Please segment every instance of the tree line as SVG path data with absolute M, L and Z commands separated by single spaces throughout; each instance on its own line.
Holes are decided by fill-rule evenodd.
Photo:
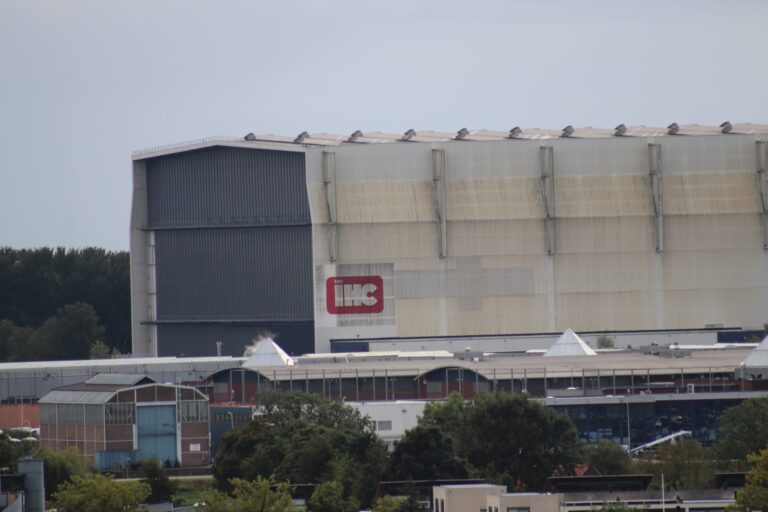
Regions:
M 130 277 L 129 256 L 127 252 L 111 252 L 100 248 L 70 249 L 60 248 L 16 249 L 0 247 L 0 355 L 0 361 L 17 361 L 75 359 L 129 352 L 131 340 L 130 311 Z
M 421 509 L 414 497 L 402 502 L 390 498 L 375 500 L 375 490 L 379 482 L 477 478 L 505 485 L 512 491 L 543 491 L 548 476 L 573 474 L 576 464 L 587 464 L 603 474 L 653 474 L 651 488 L 659 489 L 663 472 L 667 491 L 707 488 L 713 483 L 716 472 L 759 469 L 768 475 L 768 399 L 753 399 L 726 410 L 720 421 L 720 441 L 706 448 L 693 439 L 662 446 L 658 450 L 634 458 L 620 445 L 610 442 L 581 444 L 570 418 L 523 396 L 500 392 L 487 393 L 468 401 L 452 394 L 445 402 L 427 404 L 424 414 L 389 454 L 375 433 L 373 423 L 342 402 L 296 392 L 274 392 L 263 395 L 258 414 L 249 425 L 226 433 L 214 462 L 214 477 L 217 488 L 212 503 L 237 503 L 258 492 L 263 500 L 265 489 L 271 489 L 271 499 L 278 504 L 289 482 L 318 484 L 308 504 L 309 511 L 346 512 L 372 506 L 375 512 L 401 512 Z M 768 495 L 768 477 L 755 484 Z M 231 510 L 214 506 L 211 510 Z

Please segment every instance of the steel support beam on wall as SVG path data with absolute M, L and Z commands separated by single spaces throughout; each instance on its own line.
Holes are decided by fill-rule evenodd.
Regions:
M 433 177 L 433 199 L 438 225 L 438 254 L 441 259 L 447 257 L 447 225 L 446 210 L 447 196 L 445 178 L 445 153 L 444 149 L 432 149 L 432 155 Z
M 331 152 L 323 152 L 322 165 L 324 186 L 329 219 L 329 260 L 334 262 L 337 258 L 338 245 L 337 230 L 337 207 L 336 184 L 336 172 L 335 153 Z
M 540 146 L 540 153 L 541 176 L 542 188 L 542 192 L 546 215 L 545 224 L 545 234 L 547 249 L 547 254 L 551 255 L 555 253 L 555 230 L 556 226 L 555 215 L 555 199 L 554 176 L 554 159 L 553 148 L 550 146 Z
M 659 144 L 648 144 L 650 186 L 655 218 L 654 224 L 655 244 L 655 248 L 656 252 L 663 252 L 663 211 L 662 178 L 661 147 Z
M 757 149 L 757 168 L 758 188 L 760 196 L 761 216 L 763 231 L 763 249 L 768 251 L 768 185 L 766 171 L 768 168 L 768 141 L 757 141 L 756 145 Z

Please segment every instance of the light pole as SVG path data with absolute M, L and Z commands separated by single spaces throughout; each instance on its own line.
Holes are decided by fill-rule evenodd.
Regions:
M 226 413 L 229 415 L 230 419 L 230 425 L 232 431 L 234 428 L 234 421 L 233 414 L 230 410 Z

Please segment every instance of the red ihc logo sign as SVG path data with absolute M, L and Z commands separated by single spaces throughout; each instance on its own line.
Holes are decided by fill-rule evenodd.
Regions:
M 384 308 L 384 289 L 382 276 L 341 276 L 326 278 L 326 300 L 328 313 L 335 315 L 381 313 Z

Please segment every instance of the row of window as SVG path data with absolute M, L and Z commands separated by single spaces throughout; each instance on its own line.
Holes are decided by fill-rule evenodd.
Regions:
M 214 416 L 214 422 L 218 424 L 229 424 L 240 427 L 248 424 L 251 420 L 251 416 L 246 414 L 220 413 L 216 413 Z
M 200 400 L 191 400 L 187 401 L 182 401 L 178 402 L 178 423 L 199 422 L 207 422 L 209 419 L 209 407 L 208 402 Z
M 104 420 L 103 413 L 103 404 L 98 404 L 94 405 L 88 404 L 40 404 L 40 423 L 51 425 L 57 424 L 62 425 L 102 425 Z
M 96 405 L 84 404 L 40 404 L 40 420 L 42 424 L 55 425 L 132 425 L 136 423 L 136 405 L 132 403 L 109 403 Z M 196 422 L 207 422 L 209 418 L 209 407 L 207 402 L 203 400 L 178 401 L 177 414 L 179 423 Z

